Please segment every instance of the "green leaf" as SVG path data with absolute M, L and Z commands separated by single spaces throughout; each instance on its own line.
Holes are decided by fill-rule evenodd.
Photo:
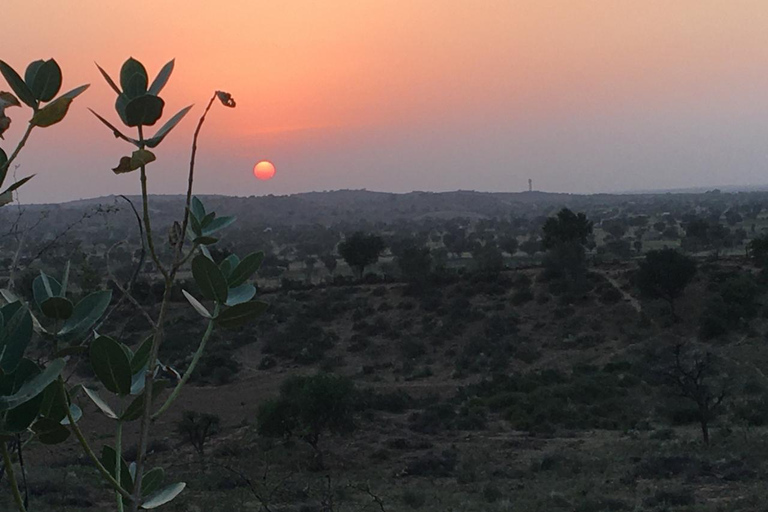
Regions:
M 233 269 L 241 262 L 238 256 L 234 254 L 231 254 L 225 258 L 219 265 L 220 268 L 226 279 L 228 279 Z
M 165 102 L 159 97 L 146 94 L 130 100 L 125 107 L 125 124 L 132 127 L 143 126 L 152 126 L 159 120 L 162 115 Z
M 25 382 L 17 392 L 9 396 L 0 396 L 0 411 L 14 408 L 33 399 L 42 393 L 46 387 L 58 378 L 66 364 L 63 359 L 56 359 L 49 364 L 44 371 Z
M 161 490 L 156 492 L 151 495 L 142 503 L 141 508 L 146 509 L 154 509 L 168 503 L 174 499 L 182 492 L 186 485 L 185 483 L 181 482 L 166 487 Z
M 59 382 L 53 382 L 47 386 L 42 395 L 43 398 L 40 409 L 40 415 L 60 423 L 66 416 L 67 405 L 63 398 L 60 387 Z
M 132 99 L 146 94 L 148 83 L 148 75 L 146 69 L 140 62 L 130 57 L 123 65 L 120 72 L 120 83 L 124 94 Z
M 134 399 L 124 412 L 120 419 L 127 422 L 133 421 L 140 418 L 142 415 L 144 410 L 146 395 L 146 390 L 143 393 Z M 165 388 L 168 382 L 164 380 L 159 380 L 154 383 L 152 395 L 154 402 L 157 397 Z
M 69 409 L 70 407 L 70 413 L 74 422 L 76 423 L 81 419 L 83 414 L 81 409 L 78 405 L 74 404 L 70 404 Z M 66 417 L 61 420 L 61 425 L 70 425 L 69 417 Z
M 130 362 L 131 368 L 131 373 L 134 375 L 144 368 L 148 364 L 153 341 L 153 336 L 149 335 L 142 343 L 135 352 L 133 357 Z
M 41 310 L 45 316 L 52 319 L 61 320 L 66 320 L 71 317 L 73 310 L 73 304 L 68 299 L 61 297 L 50 297 L 41 303 Z
M 192 215 L 200 222 L 204 219 L 206 215 L 206 211 L 204 205 L 196 196 L 192 198 L 190 207 Z
M 113 90 L 119 95 L 121 94 L 121 91 L 112 79 L 105 70 L 101 68 L 97 63 L 96 65 L 97 67 L 101 73 L 104 78 Z
M 3 198 L 4 201 L 0 206 L 3 204 L 6 204 L 12 201 L 12 192 L 19 188 L 34 177 L 36 175 L 32 175 L 24 178 L 16 182 L 10 186 L 4 191 L 0 194 Z
M 69 260 L 68 260 L 64 271 L 60 289 L 60 296 L 65 298 L 67 290 L 69 279 L 70 269 L 71 265 Z
M 44 417 L 42 417 L 37 419 L 31 427 L 36 434 L 39 441 L 44 444 L 50 445 L 62 443 L 68 439 L 70 432 L 68 428 L 60 423 Z
M 241 260 L 231 273 L 228 279 L 228 285 L 231 287 L 236 287 L 244 283 L 254 275 L 258 270 L 263 262 L 264 256 L 264 252 L 256 252 L 250 254 Z
M 227 282 L 218 266 L 215 263 L 204 256 L 198 255 L 192 260 L 192 274 L 204 297 L 208 299 L 222 303 L 226 301 L 228 293 L 228 289 Z
M 145 496 L 152 494 L 160 488 L 165 477 L 164 469 L 160 467 L 156 467 L 144 474 L 142 482 L 142 495 Z
M 0 71 L 18 98 L 30 107 L 36 109 L 38 105 L 36 98 L 27 85 L 13 68 L 0 59 Z
M 33 327 L 31 315 L 28 309 L 19 303 L 13 303 L 3 307 L 2 312 L 4 319 L 4 327 L 0 335 L 0 370 L 6 373 L 10 373 L 14 371 L 21 361 L 25 351 L 32 337 Z
M 30 64 L 27 69 L 25 75 L 25 82 L 34 96 L 39 100 L 43 102 L 47 102 L 53 99 L 60 90 L 62 83 L 62 74 L 61 69 L 54 59 L 50 59 L 46 61 L 36 61 Z
M 66 115 L 73 100 L 71 98 L 62 96 L 36 112 L 35 113 L 30 121 L 30 124 L 40 127 L 49 127 L 62 121 Z
M 31 425 L 33 421 L 37 418 L 43 399 L 44 392 L 15 408 L 8 411 L 3 429 L 8 432 L 21 432 Z M 8 379 L 12 380 L 8 394 L 18 391 L 24 382 L 39 374 L 41 370 L 34 362 L 28 359 L 23 359 L 12 374 L 3 376 L 4 381 Z M 7 383 L 4 383 L 3 388 L 8 389 Z
M 83 333 L 92 327 L 104 313 L 109 305 L 112 294 L 111 290 L 107 290 L 92 293 L 81 300 L 74 308 L 73 314 L 64 324 L 58 335 L 75 335 Z
M 85 393 L 104 414 L 108 417 L 112 419 L 117 419 L 118 417 L 111 407 L 100 397 L 96 391 L 84 386 L 82 389 Z
M 166 64 L 161 70 L 153 81 L 149 89 L 149 93 L 155 95 L 159 94 L 166 84 L 174 68 L 175 62 L 175 58 Z
M 182 120 L 192 107 L 192 105 L 186 107 L 168 120 L 158 131 L 152 138 L 145 141 L 146 147 L 153 148 L 159 145 L 175 126 Z
M 210 245 L 214 244 L 219 241 L 218 240 L 217 238 L 206 236 L 201 236 L 194 238 L 193 243 L 199 245 Z
M 111 446 L 103 445 L 100 459 L 105 468 L 109 471 L 114 479 L 116 476 L 116 470 L 118 459 L 118 457 L 114 449 Z M 120 484 L 125 490 L 132 491 L 133 487 L 133 480 L 131 476 L 130 470 L 121 454 L 120 459 L 121 468 L 120 471 Z
M 0 187 L 4 181 L 7 174 L 7 169 L 6 164 L 8 160 L 7 154 L 0 147 Z
M 53 277 L 48 275 L 41 271 L 39 276 L 38 276 L 33 280 L 32 289 L 35 302 L 40 309 L 44 301 L 52 297 L 62 297 L 62 285 Z
M 226 303 L 227 306 L 233 306 L 250 301 L 256 295 L 256 288 L 252 285 L 248 283 L 229 289 L 228 297 Z
M 89 88 L 90 84 L 85 84 L 69 91 L 61 96 L 61 98 L 67 98 L 73 100 L 82 93 Z
M 237 218 L 233 216 L 224 216 L 213 219 L 207 226 L 202 226 L 202 234 L 207 236 L 227 227 L 233 223 Z
M 185 297 L 195 310 L 203 317 L 209 319 L 213 317 L 208 310 L 193 296 L 186 291 L 187 290 L 182 290 L 182 292 Z
M 131 373 L 130 362 L 128 358 L 118 342 L 106 336 L 99 336 L 91 342 L 90 355 L 90 361 L 94 372 L 104 387 L 110 391 L 119 395 L 129 395 L 131 387 Z
M 230 307 L 219 314 L 216 319 L 216 323 L 223 328 L 235 328 L 255 319 L 265 312 L 268 307 L 268 303 L 261 301 L 250 301 Z

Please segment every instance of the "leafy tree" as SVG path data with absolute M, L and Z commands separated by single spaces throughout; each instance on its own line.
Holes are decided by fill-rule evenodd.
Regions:
M 543 226 L 543 236 L 542 245 L 548 252 L 545 262 L 547 273 L 554 277 L 568 277 L 571 283 L 578 288 L 584 285 L 586 270 L 585 246 L 588 242 L 593 228 L 593 223 L 587 219 L 585 214 L 581 212 L 577 214 L 564 207 L 556 216 L 547 218 Z
M 515 236 L 506 236 L 501 239 L 499 243 L 499 247 L 505 251 L 512 257 L 517 251 L 519 247 L 519 242 Z
M 548 217 L 543 227 L 543 239 L 542 244 L 545 249 L 552 249 L 559 245 L 571 243 L 576 243 L 583 246 L 587 243 L 588 236 L 592 233 L 593 227 L 593 223 L 587 219 L 585 214 L 582 211 L 577 214 L 566 208 L 562 208 L 555 217 Z
M 488 276 L 497 276 L 504 268 L 504 263 L 502 253 L 494 244 L 489 243 L 478 247 L 472 252 L 473 259 L 475 263 L 477 271 Z
M 299 437 L 311 446 L 315 452 L 316 468 L 324 469 L 323 454 L 319 446 L 321 437 L 328 434 L 344 434 L 352 432 L 356 427 L 354 417 L 356 406 L 356 392 L 353 381 L 346 377 L 323 373 L 312 376 L 293 376 L 283 382 L 278 398 L 263 403 L 258 410 L 257 426 L 259 434 L 270 437 Z
M 649 251 L 644 259 L 640 264 L 636 279 L 637 285 L 643 293 L 655 298 L 661 298 L 669 303 L 673 317 L 677 318 L 675 310 L 675 301 L 683 292 L 693 279 L 696 273 L 696 264 L 693 259 L 673 249 L 667 248 L 659 250 Z
M 360 231 L 356 232 L 338 245 L 338 252 L 351 268 L 355 269 L 358 273 L 359 277 L 362 278 L 366 267 L 377 262 L 381 253 L 385 250 L 385 245 L 381 237 L 373 234 L 366 234 Z

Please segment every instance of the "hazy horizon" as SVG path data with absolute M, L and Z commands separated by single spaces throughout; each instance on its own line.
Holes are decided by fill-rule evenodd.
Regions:
M 114 75 L 129 55 L 145 63 L 152 77 L 166 61 L 176 57 L 176 70 L 165 92 L 167 116 L 193 102 L 196 107 L 158 152 L 158 161 L 150 167 L 150 185 L 155 193 L 180 193 L 184 187 L 190 137 L 205 103 L 215 89 L 229 90 L 239 104 L 235 110 L 214 109 L 202 133 L 196 193 L 246 196 L 360 188 L 389 192 L 467 190 L 510 192 L 526 190 L 530 177 L 536 190 L 571 193 L 597 193 L 756 186 L 765 182 L 768 129 L 768 47 L 768 4 L 755 1 L 728 2 L 556 2 L 353 2 L 277 4 L 235 1 L 223 7 L 198 0 L 117 4 L 83 0 L 75 10 L 64 3 L 41 4 L 11 0 L 3 11 L 8 52 L 0 57 L 22 72 L 30 60 L 55 57 L 64 70 L 64 91 L 82 83 L 92 84 L 62 124 L 36 132 L 19 160 L 18 177 L 36 173 L 37 177 L 20 191 L 22 202 L 44 203 L 139 192 L 136 175 L 115 176 L 110 170 L 127 150 L 87 110 L 87 106 L 114 120 L 114 96 L 97 71 L 94 60 Z M 14 148 L 29 118 L 29 109 L 11 108 L 12 125 L 0 146 Z M 262 158 L 274 161 L 278 174 L 269 182 L 256 181 L 250 170 Z M 34 30 L 16 20 L 35 19 Z M 141 13 L 152 8 L 152 20 Z

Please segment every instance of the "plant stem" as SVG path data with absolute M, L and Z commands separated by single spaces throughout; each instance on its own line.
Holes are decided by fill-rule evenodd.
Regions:
M 134 499 L 127 490 L 123 489 L 121 485 L 104 466 L 93 451 L 88 443 L 79 427 L 74 420 L 69 407 L 66 407 L 66 413 L 71 428 L 86 453 L 101 474 L 114 489 L 122 496 L 130 500 Z M 67 403 L 66 394 L 63 381 L 60 377 L 59 382 L 60 388 L 65 404 Z
M 148 442 L 150 424 L 152 420 L 151 410 L 154 379 L 154 375 L 157 368 L 157 362 L 159 350 L 162 339 L 163 327 L 171 292 L 172 281 L 168 278 L 165 282 L 165 288 L 163 297 L 154 335 L 145 382 L 144 396 L 151 398 L 144 400 L 144 409 L 141 420 L 140 433 L 136 464 L 136 475 L 130 512 L 137 512 L 141 499 L 141 487 L 143 479 L 143 472 Z
M 186 197 L 186 201 L 180 239 L 176 247 L 174 258 L 174 264 L 173 271 L 174 273 L 183 263 L 187 259 L 180 257 L 185 238 L 188 225 L 193 185 L 195 162 L 198 137 L 207 114 L 216 98 L 217 95 L 215 91 L 197 125 L 193 138 L 188 178 L 188 185 Z
M 202 338 L 199 346 L 193 357 L 192 361 L 181 379 L 163 405 L 163 406 L 152 415 L 152 419 L 155 420 L 167 410 L 180 393 L 181 389 L 188 380 L 193 372 L 203 353 L 208 340 L 213 330 L 214 324 L 214 320 L 210 319 L 207 328 Z M 216 317 L 219 311 L 219 304 L 217 303 L 215 307 L 213 316 Z
M 140 174 L 143 209 L 143 220 L 146 233 L 147 244 L 153 261 L 165 279 L 167 282 L 170 277 L 164 266 L 159 258 L 155 249 L 151 225 L 151 221 L 149 211 L 148 200 L 146 168 L 143 164 L 140 169 Z
M 8 170 L 13 162 L 27 142 L 34 126 L 30 123 L 27 128 L 22 138 L 13 152 L 6 162 L 0 167 L 0 176 L 2 176 L 2 179 L 0 179 L 0 186 L 1 186 L 6 176 Z
M 7 442 L 2 441 L 2 452 L 4 464 L 11 488 L 14 500 L 20 512 L 27 512 L 23 502 L 13 468 L 13 465 L 7 447 Z
M 116 439 L 115 443 L 116 461 L 115 474 L 117 482 L 120 482 L 122 477 L 121 475 L 122 459 L 122 428 L 123 424 L 122 421 L 118 420 L 116 430 Z M 121 495 L 116 492 L 117 508 L 118 512 L 124 512 L 123 500 Z

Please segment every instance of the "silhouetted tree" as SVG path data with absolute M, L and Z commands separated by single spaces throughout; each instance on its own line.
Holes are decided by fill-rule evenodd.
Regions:
M 315 452 L 316 469 L 324 469 L 323 456 L 319 446 L 320 438 L 327 433 L 345 434 L 353 431 L 356 425 L 354 419 L 356 394 L 354 384 L 350 378 L 329 374 L 321 373 L 313 376 L 293 376 L 283 382 L 278 399 L 269 400 L 260 406 L 258 413 L 258 431 L 260 435 L 287 438 L 295 435 L 309 444 Z
M 652 297 L 666 300 L 669 304 L 672 315 L 676 320 L 675 300 L 680 296 L 696 274 L 696 264 L 693 259 L 673 249 L 667 248 L 659 250 L 650 251 L 645 255 L 645 260 L 640 263 L 639 270 L 636 277 L 636 283 L 642 292 Z
M 385 245 L 381 237 L 371 234 L 366 234 L 362 232 L 356 232 L 345 240 L 340 243 L 338 247 L 338 252 L 351 268 L 356 269 L 360 278 L 363 276 L 365 267 L 377 262 L 381 253 L 385 250 Z
M 585 214 L 582 211 L 577 214 L 566 208 L 562 208 L 555 217 L 549 217 L 545 222 L 543 228 L 543 239 L 542 244 L 545 249 L 552 249 L 559 245 L 570 243 L 576 243 L 582 246 L 586 244 L 588 236 L 592 233 L 593 223 L 587 219 Z
M 768 236 L 764 235 L 751 240 L 747 246 L 747 250 L 749 255 L 757 266 L 762 267 L 768 266 Z

